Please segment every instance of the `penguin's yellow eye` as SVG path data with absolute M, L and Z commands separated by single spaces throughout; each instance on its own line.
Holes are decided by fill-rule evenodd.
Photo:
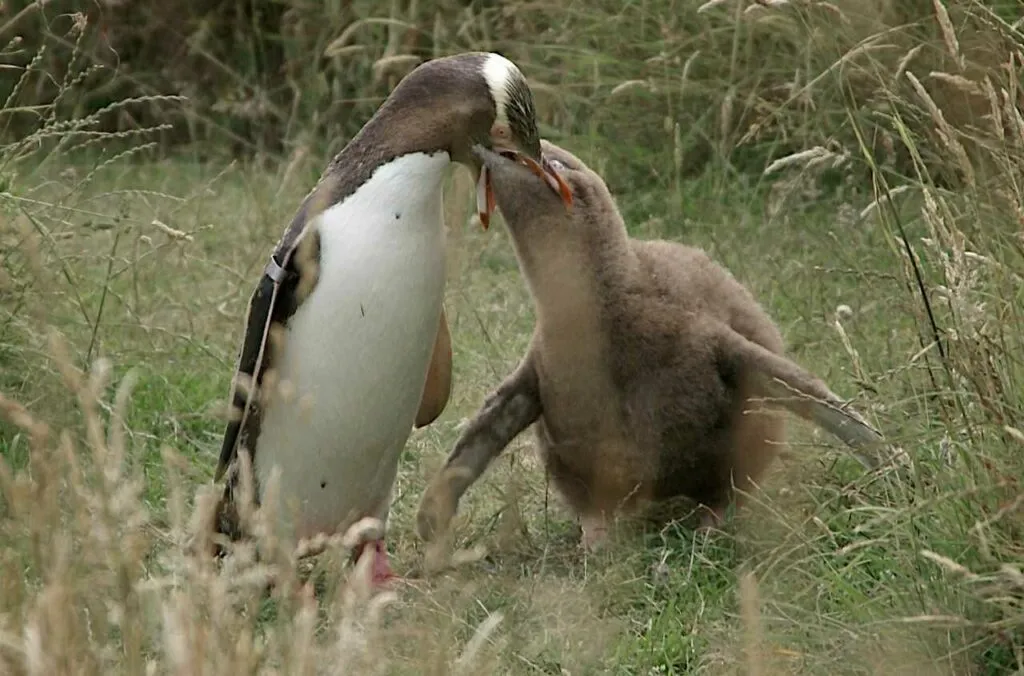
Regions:
M 498 123 L 493 126 L 491 132 L 492 138 L 495 140 L 508 141 L 511 137 L 511 132 L 507 125 Z

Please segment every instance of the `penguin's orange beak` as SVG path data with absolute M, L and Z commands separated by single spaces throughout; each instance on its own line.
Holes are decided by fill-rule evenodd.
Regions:
M 481 167 L 476 189 L 477 212 L 482 228 L 487 231 L 489 225 L 490 215 L 494 212 L 496 205 L 491 182 L 490 170 L 485 166 Z
M 558 194 L 567 209 L 571 209 L 573 202 L 572 192 L 568 185 L 565 181 L 543 157 L 539 162 L 516 150 L 501 148 L 495 148 L 496 152 L 527 167 L 536 175 L 544 180 L 553 191 Z M 487 230 L 489 226 L 490 215 L 494 212 L 496 206 L 489 169 L 484 165 L 481 170 L 477 185 L 477 199 L 478 215 L 483 229 Z

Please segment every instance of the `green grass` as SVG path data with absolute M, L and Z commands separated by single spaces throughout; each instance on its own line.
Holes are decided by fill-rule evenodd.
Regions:
M 149 94 L 170 76 L 124 48 L 125 67 L 104 84 L 89 39 L 52 23 L 1 50 L 7 87 L 0 163 L 0 673 L 322 673 L 448 674 L 467 650 L 476 657 L 461 673 L 534 674 L 1024 674 L 1023 545 L 1024 348 L 1023 125 L 1019 117 L 1019 70 L 1024 46 L 1010 3 L 846 1 L 834 4 L 793 2 L 770 10 L 735 1 L 698 14 L 696 2 L 514 4 L 465 13 L 461 3 L 395 3 L 391 18 L 422 28 L 408 48 L 397 23 L 363 25 L 346 56 L 321 61 L 321 48 L 356 19 L 378 17 L 379 3 L 331 14 L 315 3 L 277 3 L 315 28 L 286 40 L 287 56 L 258 54 L 274 26 L 249 34 L 247 11 L 205 16 L 173 37 L 192 40 L 192 60 L 175 61 L 173 81 L 222 65 L 197 102 Z M 285 593 L 261 594 L 265 574 L 283 575 L 280 591 L 299 587 L 286 561 L 270 561 L 270 572 L 240 558 L 220 573 L 181 556 L 181 547 L 209 506 L 225 403 L 247 300 L 267 255 L 331 152 L 365 119 L 394 78 L 369 82 L 378 59 L 406 48 L 421 53 L 497 48 L 514 57 L 534 83 L 543 132 L 604 174 L 634 234 L 701 245 L 750 288 L 779 323 L 791 354 L 864 411 L 904 453 L 898 466 L 868 477 L 833 441 L 793 419 L 791 446 L 752 503 L 721 532 L 698 536 L 685 524 L 625 535 L 596 556 L 579 551 L 575 525 L 547 484 L 524 434 L 465 496 L 453 526 L 458 548 L 487 550 L 458 567 L 428 576 L 412 523 L 423 488 L 487 393 L 519 362 L 532 328 L 533 310 L 500 218 L 486 234 L 466 223 L 468 191 L 451 197 L 447 306 L 455 356 L 454 393 L 441 419 L 413 435 L 404 453 L 389 525 L 394 566 L 412 579 L 378 618 L 348 581 L 346 553 L 332 549 L 301 569 L 318 591 L 314 606 Z M 119 14 L 110 32 L 115 45 L 164 30 L 157 16 L 126 26 Z M 182 107 L 202 144 L 168 150 L 157 134 L 183 131 L 171 111 Z M 305 98 L 284 116 L 248 105 L 272 88 L 282 101 L 295 85 Z M 818 146 L 818 157 L 764 173 L 772 159 Z M 284 142 L 285 157 L 223 129 Z M 237 36 L 203 52 L 208 26 Z M 252 161 L 230 159 L 239 142 L 264 148 Z M 870 203 L 894 187 L 904 192 L 861 218 Z M 328 74 L 346 85 L 332 93 Z
M 982 626 L 999 613 L 942 566 L 921 556 L 925 550 L 992 570 L 1015 551 L 1002 524 L 971 530 L 1012 496 L 979 462 L 1012 463 L 1016 448 L 983 428 L 981 445 L 944 457 L 938 452 L 944 430 L 926 397 L 927 378 L 910 365 L 919 349 L 912 306 L 877 223 L 838 224 L 839 203 L 820 201 L 790 210 L 784 218 L 764 218 L 764 198 L 738 187 L 725 202 L 697 181 L 685 196 L 686 215 L 676 217 L 657 195 L 621 193 L 618 198 L 636 234 L 671 237 L 707 248 L 753 290 L 781 325 L 794 357 L 826 378 L 835 390 L 858 401 L 914 459 L 909 475 L 869 479 L 838 449 L 795 420 L 792 451 L 772 474 L 762 496 L 723 533 L 696 535 L 683 525 L 632 535 L 595 557 L 579 553 L 572 521 L 547 486 L 524 434 L 469 493 L 454 524 L 459 546 L 485 545 L 485 559 L 415 581 L 388 612 L 378 640 L 386 673 L 435 673 L 491 612 L 504 614 L 484 652 L 498 673 L 716 674 L 743 671 L 744 624 L 738 617 L 737 573 L 751 569 L 758 580 L 767 647 L 762 666 L 772 673 L 885 673 L 902 659 L 927 673 L 1011 673 L 1018 636 L 999 646 Z M 108 394 L 131 368 L 139 374 L 127 411 L 126 476 L 138 476 L 148 523 L 139 531 L 146 562 L 135 581 L 163 574 L 175 531 L 168 509 L 171 484 L 179 483 L 185 500 L 212 477 L 222 426 L 215 411 L 226 397 L 242 316 L 255 274 L 306 187 L 296 182 L 273 197 L 281 174 L 237 166 L 211 168 L 180 159 L 104 171 L 74 204 L 117 216 L 114 228 L 96 231 L 73 211 L 40 252 L 47 262 L 30 292 L 44 306 L 15 315 L 4 352 L 31 365 L 8 369 L 7 388 L 45 422 L 77 428 L 74 409 L 50 359 L 27 338 L 51 324 L 67 336 L 73 360 L 82 366 L 88 345 L 115 367 Z M 532 325 L 532 308 L 501 221 L 486 234 L 454 222 L 447 298 L 455 355 L 455 392 L 441 420 L 413 435 L 403 459 L 389 528 L 396 568 L 419 576 L 423 552 L 412 526 L 421 489 L 456 440 L 458 426 L 520 359 Z M 161 652 L 159 605 L 171 597 L 139 592 L 150 657 Z M 1 437 L 8 466 L 31 475 L 25 437 L 7 425 Z M 325 607 L 329 607 L 343 558 L 328 554 L 317 566 Z M 11 552 L 27 543 L 16 519 L 4 529 L 4 578 L 15 572 Z M 294 630 L 292 617 L 269 600 L 256 627 Z M 858 372 L 832 323 L 839 303 L 854 311 L 842 324 L 859 359 Z M 4 611 L 5 632 L 30 619 L 36 598 Z M 26 580 L 45 580 L 52 561 L 43 555 L 28 566 Z M 211 639 L 236 641 L 237 633 L 196 620 Z M 328 642 L 338 619 L 325 611 L 318 634 Z M 169 474 L 161 449 L 175 448 L 182 462 Z M 192 238 L 178 240 L 151 226 L 154 219 Z M 58 271 L 61 260 L 73 276 L 77 295 Z M 95 319 L 105 294 L 104 310 L 93 340 Z

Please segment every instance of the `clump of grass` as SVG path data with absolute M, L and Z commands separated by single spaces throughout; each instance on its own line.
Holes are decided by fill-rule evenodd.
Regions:
M 27 59 L 20 38 L 13 38 L 0 55 L 25 63 L 9 67 L 4 75 L 17 74 L 4 98 L 0 135 L 7 136 L 16 128 L 17 139 L 0 147 L 0 214 L 0 281 L 4 298 L 0 319 L 0 362 L 6 375 L 0 382 L 8 391 L 19 391 L 24 384 L 15 379 L 40 364 L 33 350 L 11 350 L 12 346 L 37 344 L 52 316 L 48 304 L 56 295 L 73 298 L 73 311 L 90 330 L 90 338 L 84 350 L 85 363 L 91 361 L 107 301 L 107 285 L 102 286 L 96 299 L 89 297 L 94 290 L 81 288 L 75 270 L 74 259 L 97 254 L 82 248 L 88 230 L 112 231 L 106 259 L 112 267 L 123 232 L 116 206 L 131 189 L 127 185 L 116 195 L 96 196 L 93 185 L 97 178 L 147 155 L 157 147 L 159 134 L 169 129 L 168 123 L 134 127 L 120 131 L 103 130 L 109 118 L 127 114 L 139 106 L 173 106 L 182 103 L 181 96 L 148 96 L 118 99 L 83 115 L 75 101 L 96 87 L 106 69 L 85 63 L 82 51 L 95 31 L 84 14 L 75 13 L 65 34 L 57 36 L 67 48 L 59 59 L 51 59 L 52 44 L 44 43 Z M 73 161 L 86 168 L 82 173 L 70 166 Z M 23 106 L 25 97 L 34 102 Z
M 472 47 L 499 48 L 517 59 L 536 86 L 546 131 L 607 173 L 632 229 L 703 245 L 735 272 L 778 318 L 794 355 L 871 413 L 903 452 L 899 466 L 870 476 L 818 449 L 823 441 L 795 422 L 792 450 L 746 511 L 724 532 L 700 538 L 678 524 L 628 539 L 601 557 L 583 557 L 524 436 L 464 503 L 454 528 L 455 545 L 486 553 L 375 600 L 349 581 L 344 538 L 330 539 L 309 572 L 269 537 L 239 547 L 221 569 L 184 551 L 211 514 L 219 421 L 251 281 L 321 162 L 314 138 L 294 132 L 295 154 L 268 168 L 152 158 L 159 123 L 125 136 L 100 133 L 91 112 L 65 105 L 104 71 L 26 57 L 14 108 L 39 76 L 63 85 L 38 114 L 38 124 L 3 149 L 0 302 L 0 666 L 13 673 L 267 673 L 271 672 L 506 673 L 1014 673 L 1023 669 L 1021 446 L 1024 442 L 1021 350 L 1024 265 L 1020 67 L 1024 59 L 1019 23 L 995 2 L 792 2 L 665 3 L 526 6 L 463 9 L 459 24 L 441 22 L 410 47 L 401 36 L 434 20 L 425 6 L 397 6 L 388 17 L 359 4 L 323 32 L 333 60 L 344 61 L 345 92 L 365 98 L 345 124 L 356 124 L 415 56 Z M 389 534 L 398 570 L 415 573 L 424 557 L 411 527 L 423 482 L 453 445 L 460 425 L 523 353 L 531 328 L 530 306 L 502 228 L 472 234 L 454 217 L 448 306 L 456 355 L 456 389 L 444 417 L 412 438 L 398 478 Z M 329 110 L 311 89 L 299 106 Z M 179 100 L 149 99 L 146 106 L 178 107 Z M 296 51 L 315 70 L 314 49 Z M 133 110 L 130 97 L 109 110 Z
M 19 403 L 0 396 L 0 414 L 30 437 L 30 457 L 27 469 L 16 472 L 0 457 L 2 600 L 0 620 L 0 661 L 5 673 L 189 673 L 261 673 L 281 670 L 297 674 L 320 673 L 325 665 L 331 673 L 370 673 L 388 665 L 373 658 L 381 639 L 375 635 L 387 605 L 395 601 L 394 593 L 371 594 L 366 584 L 369 559 L 365 556 L 350 575 L 338 570 L 325 581 L 334 592 L 317 604 L 312 585 L 300 579 L 291 553 L 275 551 L 273 533 L 257 526 L 260 542 L 238 547 L 219 570 L 209 557 L 192 555 L 186 545 L 191 536 L 203 537 L 214 506 L 214 493 L 201 492 L 191 518 L 186 520 L 189 488 L 182 481 L 180 456 L 167 446 L 162 450 L 168 478 L 167 522 L 161 523 L 142 500 L 143 478 L 126 461 L 131 452 L 123 427 L 135 377 L 132 371 L 121 379 L 110 406 L 102 398 L 110 384 L 111 363 L 99 359 L 87 374 L 73 366 L 66 342 L 54 332 L 49 348 L 69 390 L 77 398 L 85 427 L 85 443 L 80 445 L 68 430 L 58 432 L 38 420 Z M 501 616 L 486 618 L 458 657 L 455 669 L 471 669 Z M 343 555 L 351 549 L 354 533 L 320 546 L 325 551 Z M 272 618 L 268 619 L 264 593 L 271 583 Z M 335 630 L 322 631 L 324 613 Z M 255 521 L 273 523 L 256 509 Z M 264 556 L 259 564 L 253 555 L 257 545 Z
M 897 54 L 901 66 L 890 72 L 882 59 L 863 62 L 888 100 L 877 111 L 892 150 L 908 157 L 905 174 L 877 159 L 868 124 L 852 96 L 844 108 L 855 142 L 805 150 L 775 161 L 764 173 L 799 169 L 793 179 L 800 182 L 839 162 L 852 162 L 867 170 L 873 197 L 833 238 L 839 247 L 857 249 L 856 240 L 872 235 L 895 264 L 893 297 L 902 315 L 911 322 L 917 346 L 904 346 L 904 365 L 883 365 L 887 360 L 863 354 L 849 334 L 851 308 L 834 321 L 859 382 L 874 393 L 888 392 L 890 429 L 904 445 L 907 473 L 893 473 L 882 483 L 862 483 L 855 493 L 837 493 L 833 499 L 861 506 L 837 512 L 819 502 L 830 518 L 813 517 L 783 539 L 804 539 L 804 544 L 786 552 L 786 545 L 761 541 L 772 552 L 756 567 L 760 579 L 779 585 L 779 566 L 799 565 L 826 577 L 837 574 L 819 608 L 837 604 L 836 629 L 861 634 L 848 645 L 858 645 L 876 621 L 914 642 L 923 638 L 929 664 L 956 673 L 1015 673 L 1024 666 L 1024 615 L 1019 611 L 1021 551 L 1020 449 L 1024 394 L 1021 388 L 1021 273 L 1024 263 L 1020 237 L 1022 144 L 1018 68 L 1024 56 L 1024 43 L 1016 28 L 983 3 L 931 3 L 940 38 Z M 947 70 L 934 70 L 922 78 L 910 64 L 928 49 L 940 50 Z M 990 41 L 986 49 L 968 54 L 962 46 L 979 35 L 966 27 L 971 20 L 984 21 Z M 781 617 L 773 623 L 785 633 L 802 631 L 803 620 Z M 884 611 L 870 610 L 875 593 L 892 601 Z M 875 617 L 866 624 L 849 625 L 840 617 Z M 780 597 L 770 602 L 781 615 L 790 604 Z M 871 596 L 860 596 L 869 578 L 878 586 Z M 889 656 L 893 648 L 874 638 L 876 649 Z M 776 590 L 792 599 L 795 588 L 784 584 Z M 861 590 L 844 602 L 840 588 Z M 955 27 L 950 17 L 953 4 L 962 22 Z M 894 314 L 883 323 L 893 339 Z M 921 603 L 910 602 L 909 589 L 916 589 Z M 965 646 L 944 653 L 941 644 Z M 869 267 L 863 262 L 851 266 L 856 273 Z M 950 86 L 965 98 L 950 96 Z

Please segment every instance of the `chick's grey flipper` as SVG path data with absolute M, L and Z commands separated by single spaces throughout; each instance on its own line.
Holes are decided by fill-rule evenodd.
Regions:
M 719 348 L 728 359 L 737 360 L 758 377 L 763 391 L 774 400 L 769 403 L 781 406 L 827 430 L 852 448 L 854 457 L 867 469 L 872 470 L 879 464 L 878 459 L 861 452 L 862 448 L 876 446 L 884 441 L 880 432 L 876 430 L 855 410 L 829 389 L 821 379 L 789 358 L 772 352 L 745 337 L 723 323 L 713 326 L 717 333 Z
M 520 433 L 539 418 L 542 412 L 537 374 L 529 352 L 517 369 L 490 394 L 458 440 L 441 471 L 432 479 L 421 500 L 417 516 L 417 532 L 423 541 L 430 541 L 446 531 L 462 495 L 479 478 L 489 465 L 508 445 Z

